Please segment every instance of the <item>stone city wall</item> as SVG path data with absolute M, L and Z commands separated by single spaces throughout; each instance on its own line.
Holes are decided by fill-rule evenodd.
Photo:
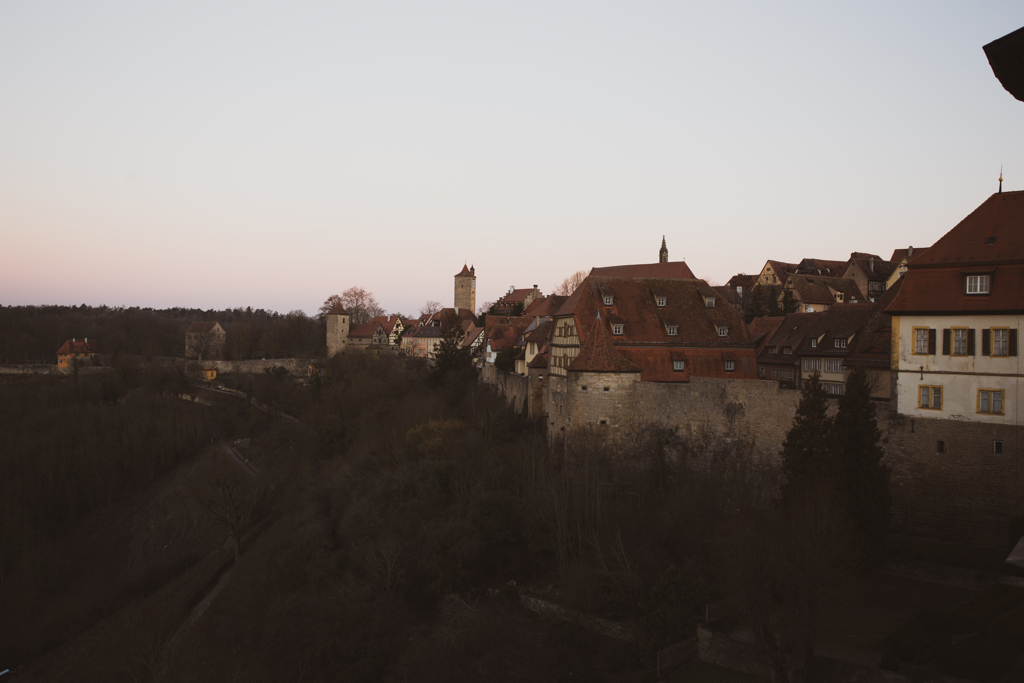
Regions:
M 875 403 L 886 463 L 890 467 L 894 532 L 992 548 L 1006 547 L 1012 518 L 1024 516 L 1024 427 L 961 421 L 916 418 L 900 415 L 886 402 Z M 530 377 L 535 391 L 540 380 L 546 382 L 545 401 L 549 439 L 582 426 L 591 426 L 615 437 L 635 423 L 658 422 L 687 434 L 708 427 L 731 438 L 751 438 L 762 454 L 778 454 L 794 417 L 800 396 L 797 391 L 778 388 L 774 382 L 694 378 L 688 383 L 671 384 L 636 382 L 631 374 L 571 373 L 573 377 Z M 502 379 L 492 366 L 483 378 L 520 402 L 524 394 L 519 375 Z M 1002 441 L 1003 454 L 994 454 L 993 441 Z M 830 399 L 830 411 L 834 413 L 839 400 Z M 938 452 L 938 441 L 943 441 L 943 453 Z
M 510 402 L 512 409 L 518 413 L 522 411 L 523 404 L 530 394 L 529 379 L 521 375 L 501 371 L 495 368 L 493 363 L 485 363 L 481 373 L 481 380 L 495 386 Z

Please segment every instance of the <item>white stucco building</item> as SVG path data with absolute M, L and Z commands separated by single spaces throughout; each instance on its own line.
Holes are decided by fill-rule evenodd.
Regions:
M 910 262 L 900 291 L 885 311 L 892 315 L 892 368 L 897 371 L 897 410 L 904 415 L 1012 425 L 1024 424 L 1024 398 L 1021 394 L 1022 367 L 1018 344 L 1024 305 L 1024 192 L 996 193 L 927 250 Z

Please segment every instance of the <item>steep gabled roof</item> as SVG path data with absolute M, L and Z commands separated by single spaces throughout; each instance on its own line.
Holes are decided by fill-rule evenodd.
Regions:
M 1024 190 L 994 194 L 942 237 L 926 252 L 913 260 L 913 268 L 1020 263 L 1024 263 Z M 990 238 L 994 238 L 992 244 L 988 244 Z
M 994 194 L 941 238 L 923 254 L 915 256 L 908 264 L 902 288 L 886 310 L 892 314 L 927 313 L 1018 313 L 1024 310 L 1024 190 Z M 991 292 L 986 295 L 967 295 L 965 279 L 970 274 L 986 274 L 991 276 Z
M 868 281 L 881 282 L 887 281 L 891 274 L 898 266 L 900 262 L 894 262 L 884 261 L 870 257 L 866 258 L 858 257 L 852 258 L 848 261 L 850 267 L 856 265 L 864 275 Z
M 625 265 L 591 268 L 590 277 L 631 277 L 685 279 L 695 279 L 694 275 L 684 261 L 673 262 Z
M 812 355 L 829 356 L 845 356 L 848 352 L 846 347 L 836 347 L 833 340 L 840 339 L 849 340 L 859 333 L 873 315 L 882 309 L 880 304 L 866 303 L 837 305 L 826 311 L 820 312 L 788 314 L 767 343 L 763 346 L 780 347 L 792 347 L 794 351 Z M 775 356 L 784 354 L 769 354 L 761 354 L 766 362 L 775 362 Z M 810 348 L 810 339 L 819 340 L 815 349 Z
M 524 316 L 540 317 L 554 315 L 568 298 L 567 296 L 555 295 L 548 296 L 535 299 L 523 313 Z
M 554 327 L 554 322 L 552 319 L 548 319 L 535 329 L 530 332 L 526 335 L 526 341 L 540 344 L 544 344 L 550 339 L 552 331 Z
M 605 278 L 589 276 L 572 297 L 579 296 L 574 313 L 581 336 L 588 334 L 587 320 L 595 319 L 599 311 L 604 321 L 624 324 L 623 334 L 614 336 L 616 346 L 656 344 L 668 346 L 752 346 L 741 315 L 731 305 L 718 305 L 708 309 L 704 299 L 719 296 L 704 280 L 688 279 L 635 278 Z M 666 298 L 666 307 L 657 307 L 655 291 Z M 670 336 L 665 325 L 678 325 L 677 334 Z M 604 304 L 604 295 L 609 293 L 614 297 L 610 306 Z M 729 329 L 726 336 L 719 336 L 719 326 Z
M 582 346 L 577 356 L 568 367 L 568 371 L 587 372 L 624 372 L 641 373 L 641 368 L 616 351 L 611 341 L 607 328 L 607 322 L 596 317 L 587 339 Z
M 845 278 L 806 275 L 793 273 L 789 276 L 786 282 L 786 287 L 792 289 L 795 297 L 802 302 L 835 304 L 836 300 L 829 288 L 843 293 L 845 303 L 853 300 L 864 301 L 865 298 L 854 280 Z
M 65 341 L 63 345 L 57 350 L 57 355 L 82 354 L 99 354 L 99 347 L 95 340 L 90 341 L 74 339 Z
M 840 261 L 810 258 L 804 258 L 797 267 L 796 272 L 803 274 L 836 277 L 841 277 L 847 266 L 847 261 Z
M 460 272 L 455 275 L 455 277 L 473 277 L 473 274 L 465 264 L 463 268 Z
M 217 322 L 193 322 L 187 330 L 187 334 L 210 334 L 218 324 Z
M 895 249 L 890 259 L 891 262 L 900 263 L 905 259 L 907 259 L 911 248 L 913 250 L 913 256 L 910 258 L 917 258 L 926 252 L 930 247 L 911 247 L 909 248 L 899 249 Z

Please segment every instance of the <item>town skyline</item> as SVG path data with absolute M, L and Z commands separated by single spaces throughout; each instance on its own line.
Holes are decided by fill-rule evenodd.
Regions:
M 996 190 L 1001 165 L 1007 191 L 1024 188 L 1024 133 L 1017 104 L 994 80 L 981 46 L 1024 24 L 1024 9 L 1005 3 L 972 8 L 928 5 L 929 12 L 875 5 L 691 8 L 656 5 L 642 9 L 524 6 L 513 11 L 446 5 L 394 15 L 376 7 L 243 12 L 227 4 L 203 13 L 197 6 L 144 10 L 115 5 L 100 13 L 59 3 L 55 6 L 0 9 L 0 64 L 8 105 L 0 110 L 0 289 L 3 305 L 71 304 L 214 308 L 244 306 L 313 314 L 326 297 L 356 285 L 372 292 L 388 312 L 415 313 L 426 300 L 450 301 L 450 278 L 464 263 L 477 267 L 479 303 L 495 300 L 511 286 L 551 290 L 574 271 L 625 263 L 650 263 L 664 234 L 673 260 L 685 260 L 699 277 L 720 285 L 737 272 L 756 273 L 767 259 L 846 259 L 853 250 L 887 255 L 895 248 L 930 245 Z

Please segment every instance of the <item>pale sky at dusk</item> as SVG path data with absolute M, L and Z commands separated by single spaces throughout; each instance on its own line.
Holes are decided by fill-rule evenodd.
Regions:
M 371 290 L 389 312 L 415 313 L 427 298 L 452 305 L 453 275 L 467 262 L 477 267 L 479 304 L 510 287 L 537 284 L 546 293 L 575 269 L 654 261 L 664 233 L 672 260 L 685 259 L 697 276 L 723 283 L 736 272 L 758 272 L 766 259 L 847 258 L 854 249 L 888 256 L 896 247 L 928 246 L 995 191 L 1001 163 L 1007 190 L 1024 189 L 1024 107 L 995 80 L 981 46 L 1024 25 L 1024 2 L 756 2 L 276 3 L 240 2 L 40 2 L 0 2 L 0 305 L 65 304 L 265 308 L 314 312 L 326 297 L 356 284 Z

